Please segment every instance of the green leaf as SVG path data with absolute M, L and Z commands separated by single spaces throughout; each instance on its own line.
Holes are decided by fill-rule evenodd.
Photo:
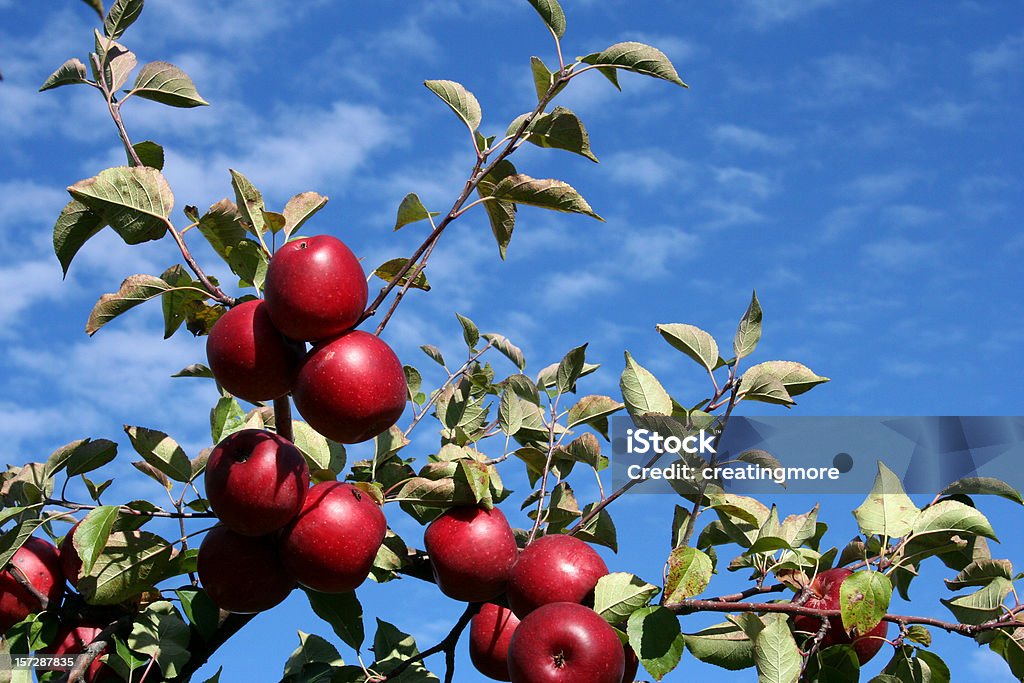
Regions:
M 528 141 L 540 147 L 559 149 L 578 154 L 596 163 L 599 161 L 591 150 L 589 135 L 585 127 L 575 113 L 563 107 L 557 107 L 550 113 L 541 115 L 531 122 L 526 131 Z M 512 122 L 507 134 L 512 135 L 519 129 L 523 116 Z
M 342 666 L 344 663 L 337 649 L 330 642 L 315 634 L 309 634 L 299 630 L 298 635 L 301 644 L 289 657 L 285 664 L 283 675 L 285 676 L 301 674 L 304 666 L 308 664 L 323 663 L 332 666 Z
M 98 439 L 94 440 L 86 439 L 74 447 L 66 462 L 66 471 L 68 478 L 92 471 L 110 462 L 117 456 L 117 443 L 104 439 Z
M 766 624 L 754 640 L 754 653 L 759 683 L 797 683 L 800 678 L 802 658 L 786 619 L 781 618 L 765 618 Z
M 504 259 L 514 230 L 517 208 L 514 203 L 495 199 L 490 199 L 482 204 L 488 216 L 491 229 L 499 248 L 499 255 Z M 508 177 L 515 175 L 516 171 L 514 166 L 506 160 L 502 160 L 490 173 L 481 180 L 477 187 L 477 191 L 480 198 L 489 198 L 494 196 L 494 191 L 498 183 Z
M 47 78 L 39 89 L 40 92 L 71 84 L 76 84 L 87 83 L 87 78 L 88 74 L 85 64 L 76 58 L 71 58 L 63 63 L 56 71 Z
M 685 324 L 659 324 L 655 328 L 669 344 L 702 365 L 710 372 L 716 368 L 719 360 L 719 352 L 717 343 L 711 335 L 697 327 Z
M 840 607 L 843 627 L 848 631 L 855 631 L 860 634 L 866 634 L 878 625 L 887 612 L 892 597 L 892 583 L 888 577 L 877 571 L 863 570 L 850 575 L 844 579 L 840 587 Z
M 329 624 L 341 640 L 355 650 L 360 650 L 365 637 L 363 623 L 363 609 L 355 593 L 351 592 L 328 594 L 306 589 L 306 593 L 311 607 L 318 616 Z
M 372 274 L 388 283 L 393 281 L 408 262 L 408 258 L 400 257 L 388 261 L 376 268 Z M 424 291 L 429 291 L 431 287 L 426 277 L 424 270 L 421 270 L 409 286 L 414 289 L 418 289 Z M 409 271 L 402 275 L 401 279 L 397 283 L 398 286 L 405 286 L 409 281 L 409 273 L 416 268 L 415 263 Z
M 441 366 L 445 368 L 445 363 L 441 350 L 432 345 L 422 345 L 420 348 L 428 357 Z
M 283 214 L 264 210 L 262 214 L 265 226 L 271 233 L 276 235 L 279 232 L 284 229 L 287 220 Z
M 267 230 L 264 217 L 265 209 L 264 199 L 260 191 L 241 173 L 233 169 L 229 169 L 232 179 L 231 183 L 236 195 L 236 205 L 247 230 L 257 236 L 262 235 Z
M 170 602 L 159 601 L 148 605 L 143 613 L 134 621 L 128 641 L 129 648 L 135 653 L 148 658 L 153 658 L 166 678 L 170 679 L 175 678 L 192 657 L 189 651 L 190 629 Z
M 217 254 L 227 261 L 233 249 L 246 239 L 246 231 L 241 222 L 241 216 L 235 204 L 228 199 L 223 199 L 211 206 L 198 222 L 197 228 L 206 239 Z
M 427 80 L 423 84 L 433 92 L 453 110 L 471 131 L 475 131 L 480 125 L 482 118 L 482 113 L 480 105 L 475 96 L 462 85 L 456 82 L 447 80 Z
M 99 232 L 106 224 L 99 214 L 95 213 L 87 206 L 77 200 L 72 200 L 62 210 L 54 226 L 53 235 L 53 245 L 55 254 L 62 267 L 63 274 L 66 276 L 70 264 L 74 257 L 87 240 Z
M 243 287 L 254 287 L 261 291 L 265 282 L 269 261 L 266 253 L 260 245 L 249 239 L 244 239 L 235 246 L 231 251 L 228 258 L 228 264 L 231 269 L 239 278 L 239 284 Z
M 398 230 L 406 225 L 423 220 L 439 215 L 439 212 L 429 212 L 424 205 L 416 193 L 409 193 L 403 199 L 399 206 L 394 230 Z
M 737 359 L 749 356 L 755 349 L 761 337 L 762 329 L 762 311 L 755 291 L 747 310 L 741 320 L 734 338 L 733 348 Z
M 166 62 L 156 61 L 143 66 L 137 76 L 131 91 L 136 96 L 178 108 L 190 108 L 210 104 L 200 96 L 189 76 L 177 66 Z
M 214 444 L 218 444 L 226 437 L 244 428 L 246 420 L 245 412 L 237 400 L 230 396 L 222 396 L 210 413 L 211 437 Z
M 146 531 L 112 532 L 88 575 L 83 572 L 78 584 L 79 591 L 90 604 L 108 605 L 120 603 L 145 591 L 150 590 L 172 573 L 172 558 L 173 548 L 165 539 Z
M 692 547 L 682 546 L 672 550 L 667 562 L 666 569 L 665 598 L 667 602 L 672 603 L 698 595 L 706 589 L 710 581 L 713 571 L 713 566 L 710 558 L 702 551 Z
M 207 365 L 196 363 L 187 366 L 183 368 L 176 373 L 172 374 L 171 377 L 180 378 L 204 378 L 213 379 L 214 377 L 212 372 Z
M 32 535 L 47 519 L 40 517 L 27 517 L 18 522 L 18 524 L 0 536 L 0 570 L 4 570 L 14 555 Z
M 915 537 L 947 532 L 955 532 L 983 536 L 997 541 L 993 528 L 985 515 L 975 508 L 955 500 L 943 500 L 924 509 L 913 523 L 913 532 Z
M 563 10 L 557 0 L 529 0 L 530 3 L 542 18 L 555 37 L 559 39 L 563 37 L 566 29 L 566 22 Z
M 802 364 L 794 361 L 768 361 L 753 366 L 744 373 L 744 379 L 756 377 L 763 373 L 779 380 L 784 387 L 788 396 L 794 396 L 802 394 L 820 384 L 830 381 L 827 377 L 819 376 Z
M 100 506 L 90 511 L 77 527 L 72 542 L 82 561 L 81 574 L 89 574 L 95 562 L 105 547 L 111 532 L 113 525 L 119 514 L 119 506 Z
M 545 96 L 552 83 L 552 73 L 539 57 L 532 56 L 530 60 L 531 64 L 531 69 L 538 101 L 539 103 Z
M 919 624 L 909 625 L 907 632 L 907 638 L 912 641 L 920 644 L 930 648 L 932 641 L 932 636 L 927 627 Z
M 514 435 L 523 427 L 524 413 L 521 400 L 511 389 L 506 389 L 502 392 L 499 404 L 499 426 L 504 433 L 510 436 Z
M 755 667 L 754 644 L 741 628 L 731 622 L 723 622 L 708 627 L 692 635 L 684 634 L 683 639 L 689 652 L 700 661 L 732 671 Z
M 103 5 L 102 0 L 82 0 L 86 4 L 96 12 L 101 22 L 104 18 L 105 13 Z
M 134 53 L 123 46 L 113 43 L 107 53 L 105 76 L 112 91 L 120 89 L 127 81 L 137 64 L 137 59 Z
M 645 668 L 655 680 L 659 681 L 678 665 L 684 648 L 684 643 L 677 616 L 664 607 L 653 606 L 639 609 L 631 614 L 627 623 L 627 631 L 629 643 Z
M 117 293 L 103 294 L 94 306 L 87 321 L 85 330 L 90 336 L 116 317 L 133 308 L 166 292 L 177 291 L 181 288 L 172 287 L 163 279 L 153 276 L 140 274 L 131 276 L 123 281 Z
M 479 330 L 473 321 L 466 317 L 456 312 L 456 316 L 463 330 L 463 337 L 466 344 L 471 350 L 474 350 L 480 338 Z
M 945 583 L 950 590 L 960 590 L 967 587 L 986 585 L 999 578 L 1010 580 L 1014 579 L 1012 565 L 1009 560 L 991 559 L 977 559 L 960 571 L 954 579 L 944 579 Z
M 627 410 L 632 415 L 648 413 L 655 413 L 668 416 L 673 413 L 672 399 L 655 376 L 634 360 L 628 351 L 625 354 L 626 366 L 620 378 L 620 386 Z
M 606 547 L 617 553 L 618 549 L 616 529 L 612 518 L 607 509 L 601 509 L 596 516 L 575 531 L 575 536 L 581 540 Z M 582 511 L 583 516 L 590 515 L 597 503 L 590 503 Z
M 402 662 L 419 654 L 419 650 L 413 637 L 403 632 L 391 624 L 378 618 L 373 648 L 376 660 L 372 668 L 379 671 L 391 671 Z M 405 670 L 400 676 L 392 679 L 395 683 L 436 683 L 439 679 L 427 670 L 421 662 L 416 662 Z
M 660 591 L 657 587 L 644 581 L 633 574 L 622 572 L 617 572 L 601 577 L 598 581 L 594 590 L 594 610 L 612 625 L 624 623 L 633 612 L 648 605 L 649 601 Z
M 163 147 L 155 142 L 147 140 L 133 144 L 133 148 L 143 165 L 143 166 L 162 171 L 165 161 L 165 156 Z
M 624 42 L 613 45 L 601 52 L 589 55 L 580 59 L 586 64 L 608 66 L 624 69 L 633 72 L 665 80 L 683 87 L 688 87 L 680 78 L 670 59 L 661 51 L 651 46 L 636 42 Z
M 980 624 L 995 618 L 999 616 L 1005 612 L 1004 601 L 1013 589 L 1013 581 L 1002 577 L 996 577 L 991 582 L 974 592 L 951 599 L 944 599 L 940 600 L 954 615 L 959 622 L 969 624 Z
M 146 167 L 115 167 L 103 171 L 96 176 L 78 182 L 67 189 L 71 195 L 99 216 L 102 222 L 111 226 L 127 244 L 136 244 L 161 238 L 166 234 L 169 216 L 174 204 L 174 197 L 170 187 L 160 171 Z
M 738 395 L 741 400 L 751 400 L 787 406 L 795 404 L 782 381 L 778 378 L 766 372 L 751 372 L 752 368 L 742 375 Z
M 487 341 L 521 370 L 525 369 L 526 363 L 522 350 L 513 344 L 505 336 L 495 333 L 485 333 L 481 335 Z
M 191 302 L 201 301 L 206 296 L 200 288 L 200 284 L 194 281 L 182 265 L 175 265 L 165 271 L 160 277 L 171 287 L 162 294 L 162 305 L 164 320 L 164 339 L 170 338 L 185 320 L 187 316 L 187 305 Z
M 142 427 L 125 425 L 124 429 L 137 453 L 149 464 L 173 479 L 180 482 L 187 482 L 191 480 L 192 472 L 191 464 L 188 457 L 175 440 L 163 432 Z
M 298 231 L 307 221 L 327 204 L 330 198 L 311 191 L 307 191 L 296 195 L 289 199 L 284 208 L 282 213 L 285 219 L 285 224 L 283 228 L 286 241 Z
M 1005 482 L 998 479 L 986 477 L 967 477 L 956 481 L 948 485 L 940 492 L 938 496 L 949 496 L 958 494 L 973 495 L 993 495 L 1005 498 L 1019 504 L 1024 504 L 1024 499 L 1019 491 Z
M 599 419 L 608 417 L 622 409 L 625 405 L 607 396 L 591 395 L 581 398 L 569 411 L 567 418 L 567 428 L 572 428 L 581 424 L 586 424 Z
M 561 393 L 574 392 L 576 383 L 583 371 L 585 366 L 585 355 L 587 344 L 571 349 L 558 364 L 555 378 L 557 390 Z
M 879 460 L 878 472 L 871 491 L 867 498 L 853 513 L 860 529 L 866 535 L 877 534 L 894 538 L 902 537 L 911 531 L 920 511 L 906 494 L 898 477 Z
M 329 472 L 332 476 L 336 476 L 344 470 L 347 458 L 346 451 L 343 445 L 328 439 L 317 432 L 305 422 L 293 421 L 293 441 L 295 445 L 304 455 L 312 473 L 321 472 Z
M 583 214 L 604 221 L 578 192 L 568 184 L 562 181 L 553 179 L 535 179 L 523 174 L 514 174 L 503 179 L 494 186 L 493 196 L 500 200 L 563 212 Z
M 203 638 L 208 640 L 217 631 L 219 622 L 219 609 L 209 596 L 205 590 L 195 588 L 189 585 L 176 590 L 175 595 L 179 598 L 182 610 L 187 618 Z
M 104 21 L 104 34 L 110 38 L 117 39 L 134 23 L 142 12 L 144 0 L 115 0 Z

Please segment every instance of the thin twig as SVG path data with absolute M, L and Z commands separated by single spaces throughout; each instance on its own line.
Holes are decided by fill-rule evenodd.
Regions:
M 27 590 L 39 603 L 43 611 L 50 608 L 48 596 L 43 593 L 28 579 L 19 566 L 12 563 L 8 566 L 8 571 L 18 584 Z
M 185 519 L 202 518 L 208 519 L 216 516 L 211 512 L 199 513 L 171 512 L 161 510 L 155 511 L 150 511 L 138 510 L 125 506 L 121 506 L 118 514 L 178 519 L 181 518 Z M 45 505 L 53 505 L 74 511 L 86 511 L 96 509 L 99 505 L 82 504 L 67 500 L 50 498 L 45 501 Z
M 454 656 L 455 650 L 462 633 L 481 607 L 481 603 L 470 603 L 446 637 L 434 646 L 415 655 L 403 661 L 381 678 L 377 679 L 377 683 L 382 683 L 396 679 L 413 664 L 422 661 L 428 657 L 441 652 L 445 652 L 447 669 L 446 678 L 446 683 L 452 683 L 454 672 Z

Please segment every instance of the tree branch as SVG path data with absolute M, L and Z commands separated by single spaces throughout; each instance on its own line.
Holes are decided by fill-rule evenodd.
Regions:
M 58 678 L 55 683 L 86 683 L 85 676 L 91 664 L 112 645 L 114 636 L 123 636 L 130 627 L 134 618 L 133 613 L 122 617 L 112 622 L 99 633 L 81 653 L 76 656 L 75 663 L 68 673 Z
M 446 637 L 434 646 L 423 651 L 418 654 L 403 661 L 381 678 L 376 679 L 374 683 L 382 683 L 396 679 L 413 664 L 422 661 L 428 657 L 441 652 L 446 653 L 446 672 L 445 683 L 452 683 L 454 674 L 454 660 L 455 650 L 462 633 L 481 607 L 481 603 L 470 603 Z

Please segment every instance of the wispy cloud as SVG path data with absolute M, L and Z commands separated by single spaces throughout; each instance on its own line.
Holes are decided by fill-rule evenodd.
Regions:
M 799 19 L 814 12 L 837 4 L 839 0 L 739 0 L 740 11 L 745 20 L 757 28 L 762 29 L 773 27 L 779 24 Z
M 843 194 L 855 197 L 869 203 L 879 203 L 903 194 L 919 176 L 917 172 L 905 169 L 899 169 L 893 171 L 860 175 L 845 184 L 842 190 Z
M 976 107 L 970 103 L 961 103 L 949 101 L 943 101 L 930 104 L 908 107 L 907 113 L 915 121 L 922 124 L 939 128 L 956 128 L 965 125 L 970 115 Z
M 722 124 L 714 127 L 710 133 L 711 139 L 718 144 L 738 149 L 744 151 L 752 151 L 776 154 L 782 153 L 791 149 L 792 145 L 789 141 L 780 136 L 770 135 L 752 128 L 731 124 Z
M 615 182 L 640 188 L 647 193 L 667 188 L 675 190 L 692 186 L 694 169 L 690 163 L 660 149 L 646 149 L 633 152 L 620 152 L 609 155 L 606 163 L 607 173 Z
M 1019 69 L 1024 62 L 1024 32 L 1007 37 L 996 45 L 978 50 L 970 55 L 970 63 L 975 73 L 984 76 L 989 76 L 999 72 L 1014 69 Z
M 915 241 L 901 237 L 893 237 L 866 244 L 863 248 L 863 261 L 866 266 L 877 266 L 887 269 L 899 269 L 915 267 L 933 262 L 941 253 L 941 246 L 936 242 Z

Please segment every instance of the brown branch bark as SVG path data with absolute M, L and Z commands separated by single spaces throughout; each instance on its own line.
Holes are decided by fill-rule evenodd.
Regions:
M 104 628 L 81 653 L 76 656 L 74 666 L 64 675 L 58 678 L 56 683 L 86 683 L 85 675 L 93 662 L 112 646 L 114 636 L 124 636 L 131 627 L 134 615 L 130 614 L 121 617 Z

